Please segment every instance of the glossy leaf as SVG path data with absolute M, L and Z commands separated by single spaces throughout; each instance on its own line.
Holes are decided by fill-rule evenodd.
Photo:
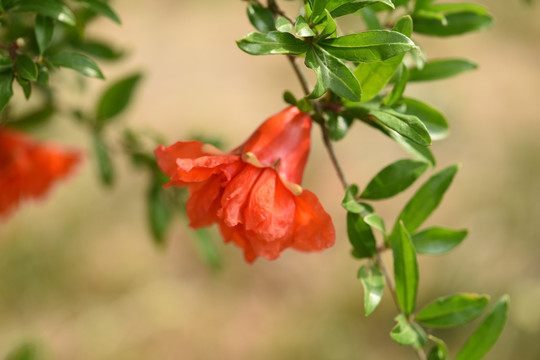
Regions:
M 304 53 L 308 50 L 308 44 L 301 40 L 286 32 L 272 31 L 263 34 L 259 33 L 250 33 L 243 39 L 236 41 L 239 48 L 248 54 L 257 55 L 284 54 L 297 55 Z
M 18 74 L 24 79 L 31 81 L 37 81 L 38 71 L 36 64 L 27 54 L 22 54 L 17 57 L 15 64 L 16 69 Z
M 394 5 L 391 0 L 330 0 L 325 8 L 329 11 L 333 17 L 338 17 L 346 15 L 351 14 L 365 7 L 378 3 L 384 4 L 393 9 Z
M 430 327 L 440 328 L 451 327 L 461 325 L 471 321 L 481 315 L 486 308 L 489 302 L 489 297 L 485 295 L 471 294 L 457 294 L 440 298 L 423 308 L 420 312 L 415 315 L 415 320 L 424 325 Z
M 6 106 L 13 95 L 12 85 L 14 77 L 13 73 L 9 72 L 10 73 L 4 73 L 0 74 L 0 112 L 3 111 Z
M 379 172 L 369 183 L 361 195 L 362 198 L 375 200 L 376 199 L 383 199 L 391 197 L 403 191 L 413 184 L 415 180 L 421 176 L 426 171 L 429 166 L 427 163 L 419 161 L 404 159 L 395 162 L 389 165 Z
M 319 43 L 327 52 L 336 57 L 345 60 L 357 62 L 371 62 L 384 60 L 408 51 L 415 47 L 411 39 L 404 35 L 396 31 L 380 30 L 373 30 L 324 40 Z
M 414 312 L 419 278 L 417 260 L 414 248 L 410 236 L 405 227 L 401 223 L 398 228 L 393 239 L 394 272 L 396 297 L 400 308 L 407 317 Z
M 51 64 L 60 67 L 69 68 L 78 72 L 86 76 L 104 79 L 104 77 L 101 71 L 95 62 L 90 58 L 85 55 L 77 53 L 67 52 L 62 52 L 48 58 Z
M 459 165 L 452 165 L 442 170 L 430 177 L 414 195 L 401 212 L 396 223 L 396 230 L 399 230 L 399 222 L 403 222 L 407 231 L 412 234 L 433 211 L 439 204 L 450 185 L 458 169 Z
M 57 20 L 66 24 L 74 26 L 76 22 L 75 16 L 71 10 L 60 1 L 56 0 L 25 0 L 19 2 L 12 11 L 15 12 L 34 12 L 40 15 L 47 16 Z
M 272 12 L 268 9 L 262 6 L 257 3 L 250 2 L 247 7 L 247 11 L 248 17 L 251 23 L 255 28 L 261 32 L 267 32 L 275 30 L 274 20 L 274 16 Z
M 325 9 L 329 0 L 310 0 L 311 4 L 311 13 L 309 19 L 311 23 L 317 23 L 325 12 Z
M 508 296 L 505 295 L 494 305 L 492 309 L 477 329 L 467 341 L 457 356 L 455 360 L 477 360 L 482 358 L 491 348 L 494 345 L 503 329 L 507 318 L 508 306 Z
M 316 41 L 320 41 L 320 39 L 323 39 L 329 37 L 336 37 L 337 35 L 336 30 L 337 32 L 337 25 L 335 21 L 327 10 L 325 11 L 326 15 L 326 19 L 324 28 L 320 32 L 316 39 Z
M 362 102 L 368 101 L 374 98 L 384 87 L 389 81 L 400 65 L 405 54 L 397 55 L 386 60 L 377 62 L 366 62 L 360 63 L 354 71 L 354 73 L 361 85 L 363 93 Z M 412 20 L 410 16 L 405 16 L 399 20 L 393 30 L 410 37 L 412 33 Z
M 405 116 L 389 109 L 382 109 L 380 110 L 370 109 L 369 113 L 374 116 L 381 125 L 392 130 L 414 142 L 422 146 L 427 146 L 431 143 L 431 139 L 425 126 L 416 116 Z
M 406 318 L 403 314 L 399 314 L 395 319 L 397 322 L 396 326 L 392 330 L 390 335 L 393 340 L 399 344 L 406 346 L 411 346 L 417 349 L 423 348 L 427 342 L 427 338 L 425 333 L 423 329 L 416 324 L 408 322 Z
M 378 230 L 386 236 L 386 228 L 383 220 L 379 215 L 374 213 L 370 213 L 370 214 L 365 215 L 364 220 L 367 224 L 374 228 Z
M 105 1 L 99 0 L 74 0 L 84 5 L 88 8 L 96 13 L 100 14 L 107 17 L 112 20 L 118 24 L 121 24 L 121 20 L 116 13 Z
M 316 35 L 315 33 L 310 27 L 303 16 L 298 16 L 295 23 L 295 32 L 297 36 L 302 37 L 312 37 Z
M 435 344 L 432 348 L 428 355 L 428 356 L 427 360 L 447 360 L 447 358 L 448 350 L 446 345 L 442 340 L 437 338 L 432 335 L 428 335 L 428 339 L 434 342 Z
M 366 211 L 366 207 L 359 203 L 355 198 L 358 192 L 358 185 L 353 184 L 346 189 L 344 197 L 341 204 L 343 208 L 349 212 L 360 214 Z
M 369 316 L 374 311 L 381 301 L 383 295 L 385 282 L 384 277 L 377 264 L 374 263 L 369 266 L 364 265 L 359 269 L 358 276 L 362 284 L 364 292 L 364 304 L 365 316 Z
M 357 258 L 369 258 L 375 255 L 376 249 L 376 241 L 370 226 L 366 224 L 361 214 L 348 212 L 347 217 L 347 231 L 350 243 L 353 247 L 353 256 Z
M 434 156 L 429 148 L 421 145 L 419 145 L 404 137 L 392 130 L 390 130 L 386 133 L 408 152 L 414 156 L 418 159 L 426 162 L 430 164 L 434 167 L 436 165 L 436 161 Z
M 428 81 L 444 79 L 455 76 L 464 72 L 476 69 L 477 65 L 470 61 L 463 59 L 446 59 L 440 60 L 426 62 L 422 70 L 414 68 L 409 70 L 409 81 Z
M 98 105 L 96 118 L 97 122 L 96 125 L 98 129 L 102 127 L 106 121 L 116 116 L 124 110 L 125 110 L 131 99 L 136 86 L 141 78 L 141 74 L 137 73 L 116 82 L 109 87 L 102 96 Z
M 171 220 L 171 215 L 163 194 L 163 190 L 160 184 L 154 184 L 151 188 L 148 194 L 147 204 L 148 208 L 148 216 L 154 241 L 158 244 L 163 244 L 165 239 L 165 234 Z
M 30 81 L 27 80 L 22 78 L 19 76 L 16 77 L 17 82 L 20 86 L 22 88 L 25 99 L 29 99 L 31 95 L 32 89 Z
M 421 254 L 436 255 L 440 255 L 448 252 L 460 244 L 467 235 L 467 230 L 456 231 L 437 227 L 432 227 L 419 232 L 411 236 L 417 253 Z
M 34 28 L 36 39 L 40 53 L 43 54 L 48 48 L 52 40 L 54 30 L 55 20 L 52 18 L 40 15 L 37 15 L 35 22 L 35 28 Z
M 416 32 L 428 35 L 439 36 L 450 36 L 462 34 L 469 32 L 482 30 L 490 27 L 493 22 L 493 18 L 487 14 L 487 11 L 481 6 L 469 4 L 439 4 L 430 6 L 429 10 L 436 13 L 440 13 L 443 17 L 442 20 L 432 16 L 427 16 L 420 12 L 413 14 L 413 18 Z
M 310 97 L 315 98 L 322 96 L 328 89 L 332 90 L 337 95 L 352 101 L 360 101 L 361 89 L 358 81 L 348 67 L 340 60 L 330 54 L 325 50 L 315 45 L 308 49 L 305 61 L 306 66 L 314 70 L 317 76 L 317 82 L 313 91 Z
M 276 29 L 281 32 L 285 32 L 293 34 L 294 30 L 294 25 L 286 18 L 281 16 L 276 19 L 275 24 Z
M 399 104 L 405 104 L 405 109 L 401 112 L 418 117 L 426 127 L 432 140 L 439 140 L 445 138 L 448 134 L 448 124 L 444 116 L 439 111 L 428 105 L 417 100 L 409 98 L 402 98 Z
M 78 41 L 71 44 L 71 46 L 77 50 L 85 53 L 93 57 L 108 60 L 116 60 L 121 58 L 124 54 L 124 53 L 116 50 L 106 43 L 101 41 L 86 41 L 82 42 Z
M 382 103 L 387 106 L 392 106 L 396 102 L 401 99 L 403 93 L 407 84 L 409 77 L 409 73 L 407 67 L 402 63 L 401 63 L 398 70 L 396 74 L 396 81 L 392 90 L 384 99 Z
M 8 56 L 3 56 L 5 57 L 0 57 L 0 73 L 13 70 L 12 69 L 14 64 L 12 59 Z
M 94 151 L 98 164 L 99 174 L 103 184 L 109 186 L 113 184 L 114 180 L 114 171 L 113 164 L 108 151 L 102 139 L 98 135 L 94 135 Z
M 338 141 L 342 139 L 346 134 L 353 120 L 352 119 L 341 114 L 336 113 L 331 111 L 327 113 L 328 121 L 328 128 L 331 141 Z

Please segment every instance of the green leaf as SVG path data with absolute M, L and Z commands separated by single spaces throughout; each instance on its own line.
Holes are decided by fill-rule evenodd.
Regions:
M 369 109 L 369 113 L 375 117 L 378 123 L 385 127 L 393 130 L 412 141 L 422 146 L 428 146 L 432 142 L 426 127 L 417 117 L 408 115 L 401 114 L 389 109 L 383 109 L 377 110 L 373 109 Z
M 118 24 L 121 24 L 121 20 L 115 12 L 106 2 L 99 0 L 75 0 L 84 5 L 88 8 L 96 13 L 100 14 L 107 17 L 112 20 Z
M 338 141 L 342 139 L 348 131 L 353 119 L 337 113 L 331 111 L 326 113 L 328 120 L 328 128 L 331 141 Z
M 14 64 L 13 65 L 13 60 L 8 56 L 4 56 L 6 57 L 0 57 L 0 73 L 6 72 L 9 71 L 11 72 L 12 69 Z
M 408 152 L 420 160 L 431 164 L 431 166 L 435 166 L 436 162 L 435 158 L 429 148 L 421 145 L 419 145 L 404 137 L 392 130 L 388 130 L 387 135 L 393 139 Z
M 78 41 L 71 44 L 71 46 L 77 50 L 85 53 L 93 57 L 108 60 L 116 60 L 122 57 L 125 54 L 114 49 L 109 45 L 103 42 L 97 41 L 90 41 L 80 42 Z
M 25 131 L 29 131 L 37 127 L 45 124 L 52 116 L 55 112 L 55 108 L 50 104 L 45 104 L 43 107 L 36 110 L 30 112 L 21 117 L 15 119 L 14 121 L 10 122 L 10 127 Z
M 405 226 L 406 230 L 410 233 L 414 232 L 434 210 L 439 204 L 452 181 L 459 167 L 458 165 L 452 165 L 442 170 L 430 177 L 415 194 L 407 204 L 400 214 L 396 223 L 395 229 L 399 230 L 399 223 L 402 222 Z
M 426 335 L 424 331 L 421 327 L 414 323 L 409 323 L 406 318 L 403 314 L 399 314 L 395 319 L 397 322 L 396 326 L 392 330 L 390 335 L 393 340 L 399 344 L 407 346 L 411 346 L 417 349 L 423 348 L 427 341 Z
M 196 248 L 200 258 L 213 270 L 219 270 L 222 266 L 222 259 L 217 249 L 215 242 L 208 232 L 207 228 L 201 228 L 194 231 L 197 237 Z
M 37 15 L 36 18 L 34 31 L 40 54 L 42 54 L 46 51 L 50 44 L 52 40 L 54 30 L 55 20 L 52 18 L 40 15 Z
M 441 255 L 451 250 L 461 243 L 468 233 L 466 230 L 457 231 L 436 227 L 429 228 L 417 233 L 412 236 L 413 243 L 417 253 L 421 254 L 436 255 Z
M 288 33 L 293 34 L 294 30 L 294 27 L 290 20 L 284 17 L 281 16 L 276 19 L 275 24 L 276 29 L 280 32 L 284 32 Z
M 37 82 L 43 86 L 47 87 L 49 84 L 49 71 L 47 67 L 43 66 L 41 66 L 38 70 L 38 77 Z
M 421 176 L 426 171 L 429 166 L 427 163 L 419 161 L 404 159 L 395 162 L 389 165 L 379 172 L 369 183 L 361 195 L 362 198 L 375 200 L 376 199 L 383 199 L 391 197 L 403 191 L 413 184 L 415 180 Z
M 55 66 L 60 67 L 69 68 L 78 72 L 86 76 L 93 77 L 101 79 L 105 79 L 101 71 L 97 65 L 92 59 L 85 55 L 77 53 L 67 52 L 62 52 L 51 56 L 48 60 Z
M 374 228 L 378 230 L 386 236 L 386 230 L 385 225 L 383 220 L 379 215 L 374 213 L 371 213 L 364 216 L 364 221 L 369 225 Z
M 113 164 L 108 151 L 102 139 L 97 133 L 94 137 L 94 151 L 97 159 L 98 165 L 99 174 L 103 184 L 109 186 L 113 185 L 114 179 L 114 171 Z
M 384 277 L 377 264 L 373 262 L 369 267 L 364 265 L 359 270 L 358 277 L 361 281 L 364 291 L 364 304 L 365 316 L 369 316 L 376 308 L 379 304 L 382 298 L 385 284 Z
M 317 82 L 313 91 L 310 97 L 315 98 L 320 97 L 329 89 L 337 95 L 352 101 L 360 101 L 361 89 L 357 80 L 349 68 L 340 60 L 330 54 L 325 50 L 316 45 L 308 49 L 305 61 L 306 66 L 314 70 L 317 76 Z
M 437 338 L 432 335 L 429 335 L 428 338 L 435 343 L 435 344 L 429 353 L 428 356 L 427 360 L 447 360 L 447 356 L 448 350 L 446 345 L 442 340 Z
M 383 29 L 383 27 L 379 21 L 378 16 L 377 18 L 377 13 L 371 8 L 366 7 L 366 8 L 361 8 L 360 13 L 369 31 L 370 30 L 379 30 Z
M 30 81 L 24 79 L 19 76 L 17 76 L 16 79 L 18 83 L 21 87 L 23 91 L 26 100 L 27 99 L 28 100 L 30 98 L 32 89 Z
M 353 184 L 346 189 L 344 197 L 341 204 L 343 208 L 349 212 L 356 213 L 362 213 L 366 211 L 366 208 L 361 204 L 357 202 L 355 198 L 359 190 L 357 185 Z
M 415 251 L 409 233 L 401 222 L 393 239 L 394 272 L 395 282 L 395 288 L 397 300 L 400 308 L 406 316 L 411 315 L 414 311 L 418 286 L 418 281 L 419 277 L 417 261 Z
M 317 23 L 325 12 L 325 9 L 329 0 L 310 0 L 311 2 L 311 13 L 309 19 L 310 23 Z
M 426 62 L 422 70 L 416 68 L 410 69 L 409 76 L 409 81 L 428 81 L 444 79 L 455 76 L 464 72 L 476 69 L 477 65 L 470 61 L 463 59 L 446 59 L 440 60 Z
M 366 224 L 361 214 L 348 212 L 347 217 L 347 231 L 350 243 L 353 247 L 353 256 L 357 258 L 369 258 L 375 255 L 376 251 L 376 242 L 370 226 Z
M 472 335 L 467 341 L 457 356 L 455 360 L 477 360 L 482 358 L 491 348 L 494 345 L 503 329 L 507 318 L 508 306 L 508 296 L 504 295 L 493 307 L 490 312 Z
M 310 28 L 309 24 L 306 21 L 304 17 L 300 15 L 300 16 L 297 17 L 295 24 L 295 32 L 297 36 L 302 37 L 313 37 L 316 35 L 314 31 Z
M 448 123 L 442 114 L 437 110 L 417 100 L 409 98 L 402 98 L 399 104 L 404 104 L 405 108 L 402 112 L 406 114 L 418 117 L 426 127 L 432 140 L 439 140 L 445 138 L 448 134 Z
M 163 194 L 163 190 L 159 183 L 155 183 L 150 189 L 147 201 L 149 221 L 154 241 L 159 245 L 163 244 L 165 239 L 165 234 L 171 220 L 171 215 Z
M 249 3 L 247 7 L 247 11 L 248 17 L 251 23 L 255 28 L 261 32 L 267 32 L 275 30 L 274 20 L 274 16 L 272 12 L 268 9 L 262 6 L 257 3 Z
M 415 47 L 414 43 L 406 36 L 396 31 L 380 30 L 372 30 L 354 34 L 347 35 L 335 38 L 325 39 L 319 43 L 327 52 L 336 57 L 345 60 L 357 62 L 371 62 L 384 60 L 408 51 Z
M 397 79 L 392 90 L 384 99 L 382 103 L 387 106 L 392 106 L 396 102 L 401 99 L 403 93 L 407 84 L 409 77 L 409 73 L 407 67 L 402 63 L 401 63 L 397 72 L 396 77 Z
M 309 47 L 307 43 L 286 32 L 272 31 L 263 34 L 259 33 L 251 33 L 242 39 L 237 41 L 238 47 L 245 52 L 252 55 L 259 55 L 282 54 L 297 55 L 305 53 Z
M 17 57 L 15 64 L 16 69 L 18 74 L 24 79 L 31 81 L 36 81 L 38 74 L 38 70 L 36 65 L 33 60 L 27 54 L 22 54 Z
M 316 41 L 320 41 L 322 39 L 329 37 L 335 37 L 337 33 L 336 34 L 337 29 L 337 25 L 336 23 L 330 14 L 327 10 L 325 10 L 326 16 L 326 23 L 324 27 L 318 36 L 317 35 Z
M 420 12 L 413 14 L 413 18 L 416 32 L 428 35 L 439 36 L 450 36 L 462 34 L 469 32 L 482 30 L 490 27 L 493 22 L 493 18 L 487 14 L 487 11 L 482 6 L 467 4 L 441 4 L 439 5 L 433 5 L 429 7 L 429 11 L 439 13 L 443 16 L 442 20 L 433 16 L 428 16 L 424 13 Z
M 29 343 L 25 343 L 20 345 L 8 353 L 5 360 L 37 360 L 40 358 L 39 353 L 37 347 L 33 344 Z
M 34 12 L 44 16 L 47 16 L 69 25 L 75 26 L 76 22 L 75 16 L 71 10 L 60 1 L 56 0 L 25 0 L 19 2 L 12 11 L 15 12 Z
M 397 55 L 386 60 L 377 62 L 368 62 L 360 63 L 358 67 L 354 70 L 354 73 L 361 85 L 363 93 L 362 101 L 366 102 L 372 99 L 382 90 L 392 77 L 400 65 L 405 54 Z M 403 16 L 397 23 L 393 30 L 410 37 L 412 33 L 412 20 L 410 16 Z
M 286 103 L 291 105 L 296 106 L 298 102 L 296 98 L 293 93 L 287 90 L 283 94 L 283 99 Z
M 137 74 L 131 75 L 116 82 L 109 87 L 102 96 L 99 102 L 97 110 L 96 119 L 97 120 L 96 125 L 99 130 L 102 127 L 106 121 L 120 114 L 128 105 L 132 97 L 135 88 L 141 78 L 142 74 L 138 73 Z
M 461 325 L 469 322 L 481 315 L 486 308 L 489 302 L 489 296 L 474 294 L 458 294 L 439 298 L 422 309 L 419 313 L 415 315 L 415 320 L 424 325 L 430 327 L 440 328 L 451 327 Z
M 327 5 L 326 8 L 331 14 L 334 17 L 338 17 L 346 15 L 351 14 L 363 8 L 377 3 L 381 3 L 386 5 L 394 10 L 394 5 L 391 0 L 330 0 Z
M 10 73 L 4 73 L 0 74 L 0 112 L 3 111 L 6 106 L 13 95 L 12 85 L 14 77 L 14 73 L 8 72 Z

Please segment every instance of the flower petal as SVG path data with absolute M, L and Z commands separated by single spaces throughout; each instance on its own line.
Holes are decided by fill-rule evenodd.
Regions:
M 294 197 L 296 205 L 294 238 L 292 247 L 298 250 L 307 251 L 316 251 L 331 247 L 335 241 L 335 230 L 330 216 L 323 208 L 315 194 L 305 189 L 301 195 Z
M 217 212 L 220 206 L 220 198 L 223 191 L 222 184 L 222 180 L 220 176 L 214 176 L 205 182 L 193 184 L 189 188 L 190 196 L 186 203 L 186 211 L 192 228 L 197 228 L 212 225 L 217 219 Z

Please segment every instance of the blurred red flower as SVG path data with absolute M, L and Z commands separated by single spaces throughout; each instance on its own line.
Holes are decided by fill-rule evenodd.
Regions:
M 311 118 L 296 107 L 290 107 L 266 120 L 248 139 L 245 143 L 228 153 L 223 152 L 210 145 L 195 141 L 178 142 L 168 147 L 159 146 L 155 151 L 158 163 L 163 172 L 171 178 L 165 186 L 188 186 L 190 196 L 186 205 L 191 227 L 198 228 L 217 223 L 226 242 L 233 242 L 244 250 L 244 257 L 250 264 L 259 256 L 272 260 L 278 258 L 281 251 L 290 247 L 303 251 L 318 251 L 332 246 L 335 241 L 335 230 L 330 216 L 325 212 L 316 195 L 300 186 L 310 147 Z
M 43 196 L 51 186 L 53 182 L 68 175 L 76 164 L 80 161 L 80 155 L 76 152 L 63 149 L 51 144 L 43 144 L 22 133 L 12 129 L 0 128 L 0 216 L 7 216 L 24 198 L 38 198 Z

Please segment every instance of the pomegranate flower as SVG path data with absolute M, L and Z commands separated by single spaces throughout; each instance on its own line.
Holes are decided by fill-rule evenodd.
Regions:
M 9 214 L 24 198 L 37 198 L 42 197 L 56 180 L 65 177 L 79 161 L 80 157 L 78 153 L 62 149 L 54 145 L 39 143 L 28 136 L 15 130 L 0 128 L 0 217 Z
M 190 194 L 186 207 L 191 227 L 198 228 L 217 223 L 226 242 L 232 242 L 243 249 L 246 261 L 251 263 L 259 256 L 271 260 L 278 258 L 281 251 L 289 247 L 303 251 L 317 251 L 333 246 L 335 239 L 335 231 L 330 216 L 325 212 L 316 195 L 300 186 L 310 147 L 311 118 L 296 107 L 290 107 L 268 119 L 240 146 L 228 153 L 223 152 L 210 145 L 195 141 L 181 141 L 167 147 L 161 146 L 155 149 L 158 165 L 171 179 L 165 186 L 187 186 Z

